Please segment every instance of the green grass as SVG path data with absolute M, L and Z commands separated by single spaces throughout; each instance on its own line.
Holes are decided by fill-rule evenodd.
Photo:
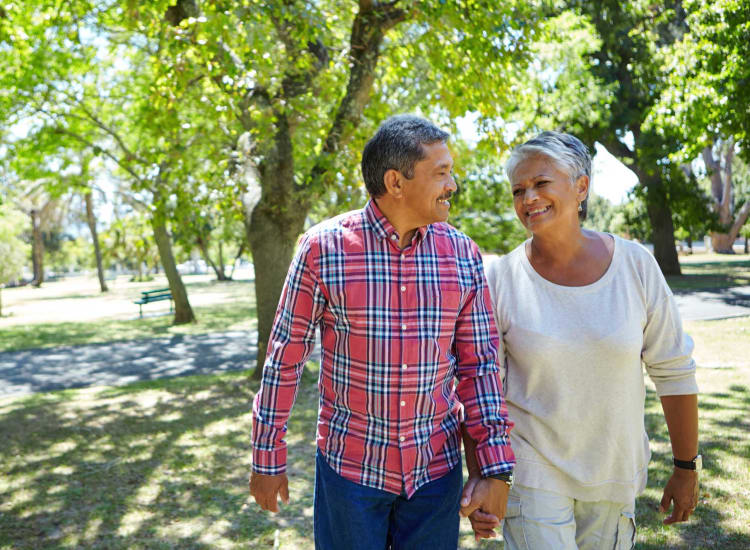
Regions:
M 277 517 L 261 512 L 247 494 L 247 476 L 252 463 L 249 445 L 251 401 L 257 387 L 244 372 L 135 383 L 124 387 L 61 391 L 0 400 L 0 541 L 1 550 L 97 548 L 104 549 L 163 549 L 255 548 L 312 549 L 312 505 L 317 399 L 315 367 L 309 364 L 289 425 L 289 465 L 291 502 Z M 648 391 L 646 421 L 654 453 L 649 474 L 649 488 L 637 502 L 638 547 L 644 549 L 713 548 L 736 550 L 750 548 L 750 446 L 748 442 L 750 395 L 750 317 L 723 321 L 689 323 L 686 328 L 695 337 L 698 362 L 720 356 L 722 365 L 699 369 L 698 376 L 701 387 L 701 438 L 706 467 L 701 482 L 701 503 L 692 521 L 683 525 L 663 527 L 656 508 L 670 467 L 670 453 L 665 423 L 655 393 Z M 462 519 L 460 548 L 503 548 L 502 541 L 475 543 L 467 521 Z
M 736 286 L 750 285 L 750 258 L 746 255 L 736 255 L 700 254 L 702 255 L 684 256 L 680 257 L 682 276 L 668 276 L 667 280 L 671 288 L 676 291 L 685 290 L 724 289 Z
M 125 320 L 107 319 L 85 322 L 58 322 L 52 323 L 18 324 L 0 329 L 0 352 L 68 345 L 74 345 L 154 338 L 178 334 L 197 334 L 235 330 L 248 330 L 255 327 L 256 321 L 255 299 L 247 298 L 224 304 L 194 307 L 193 310 L 198 322 L 179 326 L 172 325 L 173 316 L 169 314 L 159 316 Z

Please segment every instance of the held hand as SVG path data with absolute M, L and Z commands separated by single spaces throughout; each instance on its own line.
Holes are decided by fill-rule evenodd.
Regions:
M 674 502 L 674 507 L 671 514 L 663 520 L 663 524 L 668 525 L 674 523 L 687 521 L 697 505 L 698 501 L 698 474 L 694 471 L 675 467 L 672 475 L 665 486 L 659 509 L 660 513 L 668 513 L 670 506 Z
M 252 472 L 249 483 L 250 493 L 261 508 L 268 511 L 275 513 L 279 512 L 278 501 L 279 495 L 285 504 L 289 504 L 288 481 L 286 474 L 272 475 L 265 475 Z
M 500 523 L 499 519 L 495 516 L 478 509 L 476 509 L 468 516 L 477 541 L 481 539 L 494 538 L 497 536 L 494 530 Z M 470 507 L 472 500 L 474 489 L 479 481 L 481 481 L 481 475 L 470 475 L 462 492 L 460 504 L 463 507 Z

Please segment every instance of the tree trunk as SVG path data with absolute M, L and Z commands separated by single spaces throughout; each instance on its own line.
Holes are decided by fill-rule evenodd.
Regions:
M 215 273 L 219 281 L 225 280 L 223 277 L 223 273 L 220 273 L 219 269 L 211 259 L 208 250 L 206 243 L 202 236 L 198 236 L 196 240 L 197 243 L 204 259 L 207 264 Z
M 652 237 L 654 248 L 654 255 L 664 275 L 682 275 L 675 243 L 674 228 L 671 209 L 667 201 L 662 183 L 656 175 L 649 181 L 640 183 L 646 183 L 646 196 L 647 210 L 652 230 Z
M 177 270 L 176 264 L 172 250 L 171 239 L 167 230 L 166 222 L 162 213 L 155 212 L 151 221 L 155 239 L 159 252 L 161 262 L 169 284 L 175 307 L 174 318 L 174 325 L 185 324 L 196 321 L 193 311 L 190 305 L 185 287 Z
M 91 190 L 84 195 L 85 201 L 87 221 L 91 234 L 94 246 L 95 255 L 96 259 L 97 271 L 101 292 L 107 292 L 108 288 L 105 281 L 102 263 L 102 256 L 96 225 L 96 220 L 93 208 Z
M 253 211 L 250 222 L 246 227 L 249 246 L 254 260 L 262 257 L 263 261 L 254 261 L 256 305 L 258 324 L 258 352 L 255 370 L 252 377 L 257 380 L 261 378 L 268 343 L 276 311 L 284 282 L 291 262 L 298 236 L 303 230 L 308 207 L 301 207 L 299 203 L 295 207 L 289 206 L 279 211 L 272 207 L 262 198 Z
M 44 281 L 44 274 L 43 257 L 44 247 L 41 228 L 41 216 L 39 210 L 33 209 L 30 212 L 32 227 L 32 253 L 33 275 L 32 285 L 36 287 L 40 287 Z
M 692 255 L 693 253 L 693 242 L 692 235 L 688 235 L 686 241 L 688 246 L 689 254 Z
M 711 232 L 710 236 L 712 249 L 719 254 L 734 254 L 733 245 L 735 238 L 732 238 L 732 235 L 725 233 Z
M 748 242 L 748 236 L 745 236 L 744 243 L 744 253 L 747 254 L 749 253 Z
M 0 284 L 0 319 L 2 316 L 2 290 L 3 286 L 4 285 Z

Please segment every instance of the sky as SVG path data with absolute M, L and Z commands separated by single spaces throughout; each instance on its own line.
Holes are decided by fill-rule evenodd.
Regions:
M 594 193 L 607 199 L 616 205 L 627 202 L 627 194 L 638 181 L 636 175 L 607 151 L 605 147 L 596 141 L 596 154 L 593 160 L 592 173 L 592 185 L 591 189 Z

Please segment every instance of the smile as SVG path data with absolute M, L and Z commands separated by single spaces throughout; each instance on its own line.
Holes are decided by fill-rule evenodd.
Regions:
M 549 204 L 547 207 L 534 209 L 535 210 L 529 210 L 526 215 L 530 218 L 546 213 L 550 208 Z
M 438 199 L 438 203 L 439 203 L 447 207 L 450 207 L 450 201 L 446 199 Z

